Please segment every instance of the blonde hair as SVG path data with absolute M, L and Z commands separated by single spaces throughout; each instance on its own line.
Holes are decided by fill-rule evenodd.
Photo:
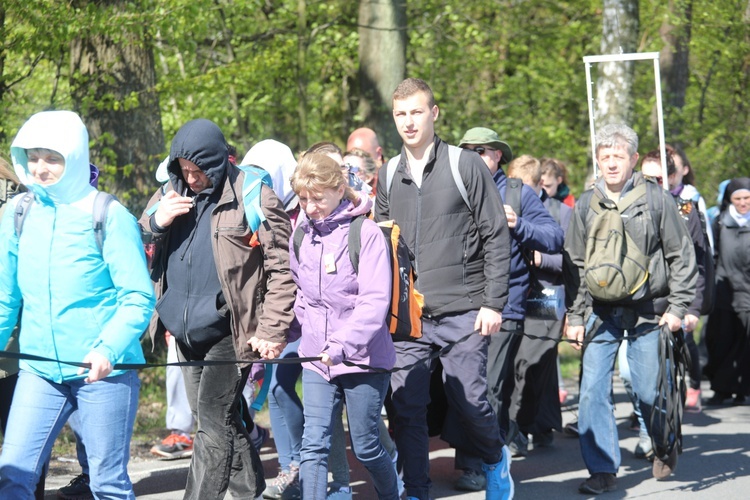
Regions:
M 299 196 L 302 191 L 315 192 L 320 192 L 326 189 L 331 189 L 335 190 L 339 189 L 342 185 L 345 186 L 344 198 L 355 202 L 358 198 L 357 194 L 349 187 L 347 181 L 342 175 L 340 165 L 334 160 L 325 154 L 315 153 L 306 153 L 300 160 L 290 182 L 293 191 Z
M 540 161 L 532 156 L 527 154 L 518 157 L 511 161 L 508 167 L 508 177 L 517 178 L 524 180 L 528 180 L 530 184 L 537 186 L 541 181 L 542 171 Z
M 20 182 L 10 164 L 6 159 L 0 156 L 0 179 L 4 179 L 10 181 L 14 184 L 18 185 Z

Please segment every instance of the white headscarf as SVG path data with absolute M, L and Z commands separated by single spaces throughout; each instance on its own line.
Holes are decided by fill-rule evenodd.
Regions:
M 286 211 L 289 211 L 297 206 L 298 198 L 291 188 L 290 180 L 296 168 L 297 163 L 290 148 L 284 144 L 272 139 L 268 139 L 259 142 L 247 152 L 240 165 L 254 165 L 262 168 L 270 174 L 273 181 L 273 187 L 274 191 L 282 203 Z

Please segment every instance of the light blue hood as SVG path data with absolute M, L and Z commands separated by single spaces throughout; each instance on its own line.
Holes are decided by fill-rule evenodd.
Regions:
M 21 182 L 29 188 L 40 199 L 52 204 L 71 203 L 81 200 L 96 190 L 89 184 L 90 177 L 89 158 L 89 139 L 87 129 L 78 115 L 71 111 L 45 111 L 33 115 L 20 129 L 11 146 L 11 155 L 15 171 Z M 65 168 L 63 174 L 57 183 L 45 186 L 37 184 L 28 169 L 26 149 L 43 148 L 53 150 L 61 154 L 65 160 Z

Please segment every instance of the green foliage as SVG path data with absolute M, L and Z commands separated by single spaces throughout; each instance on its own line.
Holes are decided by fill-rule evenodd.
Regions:
M 191 118 L 206 117 L 217 122 L 242 155 L 254 143 L 270 136 L 300 151 L 315 141 L 332 140 L 343 145 L 350 130 L 358 126 L 358 2 L 306 0 L 304 30 L 298 31 L 299 0 L 167 0 L 99 1 L 5 0 L 6 18 L 0 41 L 5 60 L 0 81 L 7 89 L 0 97 L 0 148 L 6 152 L 14 133 L 29 115 L 45 108 L 71 108 L 70 81 L 78 76 L 69 59 L 69 45 L 82 35 L 101 34 L 116 43 L 153 43 L 163 127 L 167 144 L 178 128 Z M 439 135 L 454 144 L 468 127 L 483 125 L 496 129 L 517 154 L 558 157 L 570 167 L 570 185 L 577 195 L 591 167 L 583 56 L 599 53 L 603 9 L 600 0 L 426 0 L 407 3 L 408 34 L 407 75 L 425 78 L 433 88 L 442 113 L 436 127 Z M 748 127 L 747 97 L 750 74 L 750 38 L 745 1 L 693 0 L 690 51 L 690 79 L 684 109 L 667 111 L 666 116 L 679 117 L 685 124 L 679 135 L 666 140 L 683 144 L 697 173 L 698 185 L 709 200 L 722 178 L 749 174 L 750 144 L 743 138 Z M 653 72 L 648 62 L 636 65 L 636 130 L 641 134 L 643 152 L 655 147 Z M 664 46 L 658 30 L 665 18 L 680 26 L 685 21 L 668 10 L 670 3 L 681 7 L 686 0 L 642 0 L 640 7 L 640 51 L 659 51 Z M 83 101 L 83 114 L 88 106 L 128 110 L 140 106 L 140 95 L 129 90 L 120 94 L 91 95 Z M 118 139 L 105 133 L 95 139 L 108 159 L 106 145 Z M 112 165 L 107 172 L 125 167 Z

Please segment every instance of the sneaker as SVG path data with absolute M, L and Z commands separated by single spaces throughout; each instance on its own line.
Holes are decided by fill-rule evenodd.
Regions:
M 561 405 L 564 405 L 569 393 L 568 392 L 568 391 L 561 387 L 560 387 L 558 391 L 559 399 Z
M 701 389 L 696 389 L 688 388 L 687 390 L 685 404 L 685 411 L 688 412 L 698 413 L 702 410 L 701 403 Z
M 258 453 L 260 453 L 263 446 L 269 438 L 269 430 L 257 424 L 255 424 L 254 434 L 257 436 L 252 439 L 254 447 L 255 447 Z
M 655 456 L 652 471 L 653 477 L 658 480 L 663 480 L 670 476 L 676 468 L 678 458 L 677 447 L 675 446 L 665 460 L 662 460 L 659 456 Z
M 528 455 L 528 445 L 529 443 L 528 438 L 525 434 L 521 432 L 517 432 L 513 440 L 507 443 L 507 447 L 508 447 L 512 457 L 524 457 Z
M 298 477 L 300 467 L 292 466 L 288 469 L 284 470 L 280 470 L 276 478 L 272 479 L 269 484 L 263 492 L 263 497 L 267 499 L 276 500 L 282 498 L 282 495 L 285 491 Z
M 281 500 L 301 500 L 301 490 L 298 473 L 294 478 L 290 484 L 286 488 L 281 496 Z
M 463 474 L 455 483 L 455 489 L 463 491 L 483 491 L 486 486 L 486 478 L 484 473 L 479 472 L 469 469 L 464 469 Z
M 353 500 L 351 489 L 350 487 L 341 487 L 336 489 L 330 488 L 326 497 L 329 500 Z
M 570 436 L 573 437 L 579 437 L 578 421 L 574 421 L 565 425 L 563 430 L 565 434 Z
M 634 412 L 632 412 L 629 417 L 629 428 L 630 430 L 635 432 L 639 432 L 641 427 L 640 424 L 637 414 Z
M 502 451 L 502 460 L 495 464 L 483 464 L 482 467 L 486 475 L 486 500 L 511 500 L 514 495 L 514 484 L 510 474 L 511 460 L 510 452 L 507 446 L 503 446 Z
M 94 498 L 90 488 L 90 479 L 88 474 L 82 473 L 71 480 L 68 485 L 57 490 L 57 498 L 68 500 L 88 500 Z
M 641 436 L 638 443 L 635 448 L 634 452 L 634 456 L 637 458 L 651 460 L 654 454 L 651 438 L 648 436 Z
M 597 495 L 602 493 L 616 490 L 617 486 L 617 482 L 615 474 L 607 473 L 593 473 L 591 477 L 579 485 L 579 492 L 589 494 Z
M 159 444 L 152 447 L 150 451 L 151 453 L 160 457 L 164 460 L 172 460 L 186 458 L 191 458 L 193 451 L 193 440 L 188 436 L 176 433 L 173 433 L 168 436 Z

